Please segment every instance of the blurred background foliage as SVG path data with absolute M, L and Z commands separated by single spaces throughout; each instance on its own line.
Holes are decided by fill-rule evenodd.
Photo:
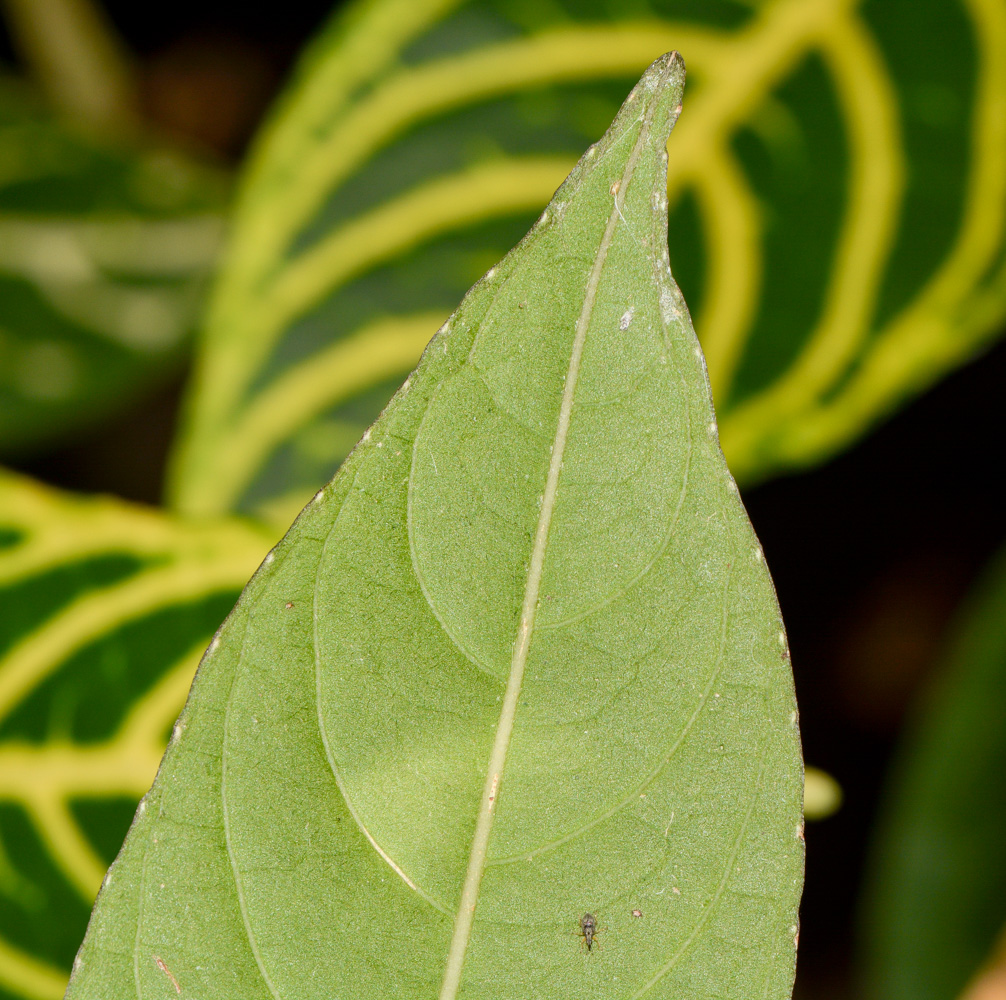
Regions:
M 707 354 L 725 449 L 769 558 L 790 632 L 807 757 L 839 781 L 844 807 L 810 828 L 797 996 L 944 999 L 1003 987 L 995 943 L 1006 921 L 1006 724 L 1006 586 L 1001 555 L 984 584 L 975 584 L 1003 541 L 1004 491 L 990 457 L 1003 452 L 1006 349 L 993 345 L 1006 320 L 1006 0 L 355 0 L 295 0 L 259 13 L 237 2 L 180 0 L 155 12 L 127 0 L 4 0 L 0 87 L 0 460 L 0 753 L 0 997 L 59 998 L 97 887 L 151 778 L 201 650 L 265 551 L 358 439 L 469 285 L 521 237 L 582 150 L 599 136 L 646 63 L 677 47 L 690 68 L 684 113 L 669 146 L 670 256 Z M 839 800 L 834 781 L 815 773 L 807 797 L 820 815 Z

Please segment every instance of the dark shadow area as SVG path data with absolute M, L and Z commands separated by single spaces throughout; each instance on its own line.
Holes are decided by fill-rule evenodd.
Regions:
M 851 973 L 855 911 L 862 882 L 864 862 L 887 767 L 904 715 L 941 656 L 948 626 L 961 601 L 1006 537 L 1006 486 L 994 457 L 1006 453 L 1006 427 L 1002 406 L 1006 374 L 1006 344 L 1001 343 L 908 406 L 855 447 L 819 470 L 770 482 L 744 497 L 768 557 L 790 638 L 806 760 L 837 777 L 846 798 L 838 815 L 807 827 L 807 879 L 802 908 L 798 998 L 852 997 Z

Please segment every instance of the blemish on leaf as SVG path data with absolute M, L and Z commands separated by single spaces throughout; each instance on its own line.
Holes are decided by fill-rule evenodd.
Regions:
M 153 959 L 156 965 L 170 980 L 177 994 L 181 995 L 181 988 L 178 982 L 162 959 L 154 954 Z

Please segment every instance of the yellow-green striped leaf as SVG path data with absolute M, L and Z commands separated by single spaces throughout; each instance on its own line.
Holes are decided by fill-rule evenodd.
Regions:
M 0 997 L 59 1000 L 103 873 L 116 854 L 141 794 L 149 787 L 173 723 L 183 703 L 198 657 L 270 543 L 261 533 L 239 523 L 186 524 L 157 512 L 106 499 L 71 497 L 3 471 L 0 475 L 0 786 Z
M 181 356 L 200 310 L 211 264 L 215 261 L 222 235 L 223 177 L 164 147 L 96 136 L 60 119 L 41 105 L 24 85 L 0 76 L 0 454 L 9 455 L 59 440 L 138 395 L 167 370 L 181 367 Z
M 256 147 L 239 200 L 231 247 L 200 348 L 198 376 L 174 472 L 174 500 L 187 513 L 254 512 L 282 525 L 332 472 L 389 396 L 464 289 L 528 227 L 585 144 L 604 127 L 633 78 L 662 50 L 679 48 L 693 73 L 691 104 L 670 144 L 672 267 L 690 302 L 708 361 L 728 462 L 744 482 L 821 460 L 856 438 L 882 415 L 972 354 L 998 329 L 1006 312 L 1006 4 L 1001 0 L 774 0 L 758 3 L 663 0 L 632 6 L 593 2 L 534 4 L 505 0 L 370 0 L 340 15 L 317 41 Z

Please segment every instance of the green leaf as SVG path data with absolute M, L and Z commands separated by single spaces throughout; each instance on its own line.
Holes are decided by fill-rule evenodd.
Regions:
M 138 800 L 150 784 L 204 646 L 270 543 L 260 532 L 237 522 L 192 524 L 114 500 L 72 497 L 0 470 L 0 770 L 0 997 L 56 1000 L 63 995 L 72 959 L 84 932 L 95 893 L 126 832 Z
M 869 995 L 894 1000 L 953 1000 L 985 961 L 1006 920 L 1006 783 L 1006 728 L 1003 724 L 1003 706 L 1006 702 L 1006 553 L 1002 553 L 960 621 L 945 663 L 904 740 L 885 799 L 884 817 L 876 836 L 863 923 L 862 946 Z
M 731 468 L 744 483 L 821 461 L 856 439 L 886 413 L 972 355 L 1001 329 L 1006 312 L 1006 10 L 1000 0 L 774 0 L 765 4 L 658 0 L 642 7 L 597 2 L 532 4 L 510 0 L 370 0 L 339 16 L 318 40 L 259 142 L 245 177 L 228 255 L 200 347 L 199 370 L 173 473 L 173 500 L 190 513 L 249 512 L 284 527 L 320 483 L 327 481 L 465 289 L 527 229 L 582 149 L 608 123 L 629 85 L 662 50 L 680 49 L 698 82 L 673 141 L 669 185 L 674 271 L 697 317 Z
M 221 242 L 222 177 L 162 147 L 119 145 L 74 128 L 40 107 L 24 86 L 0 77 L 0 452 L 7 455 L 49 443 L 123 404 L 180 362 L 180 351 L 202 303 L 204 284 Z
M 422 362 L 328 487 L 319 493 L 253 580 L 206 655 L 163 765 L 100 895 L 67 996 L 313 997 L 332 995 L 415 997 L 676 997 L 788 995 L 794 970 L 796 915 L 802 869 L 801 762 L 788 654 L 770 577 L 719 448 L 702 354 L 667 263 L 665 141 L 680 108 L 683 63 L 672 53 L 649 68 L 602 140 L 588 150 L 527 237 L 474 287 L 428 347 Z M 585 911 L 597 917 L 599 949 L 586 950 L 575 934 Z
M 136 128 L 135 114 L 139 99 L 136 76 L 127 48 L 97 0 L 46 0 L 41 4 L 31 0 L 4 0 L 4 18 L 11 43 L 27 70 L 45 94 L 51 106 L 75 120 L 109 132 Z

